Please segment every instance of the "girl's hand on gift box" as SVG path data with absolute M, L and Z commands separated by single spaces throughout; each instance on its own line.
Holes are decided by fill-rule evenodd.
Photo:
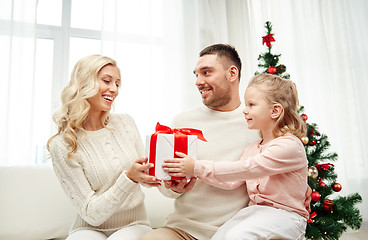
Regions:
M 128 178 L 134 182 L 148 185 L 153 187 L 157 187 L 161 185 L 160 180 L 159 180 L 154 177 L 147 174 L 148 169 L 153 167 L 154 165 L 151 163 L 147 163 L 147 157 L 145 158 L 141 158 L 135 161 L 132 165 L 130 169 L 125 172 L 127 173 L 125 173 Z
M 167 189 L 170 189 L 175 192 L 180 194 L 186 192 L 190 191 L 194 186 L 194 185 L 197 180 L 197 178 L 191 178 L 188 182 L 187 178 L 183 178 L 180 180 L 164 180 L 164 184 Z
M 193 177 L 194 173 L 194 167 L 195 163 L 194 159 L 183 153 L 179 152 L 175 152 L 176 156 L 181 157 L 179 158 L 166 159 L 162 165 L 164 171 L 168 172 L 170 176 L 175 177 L 186 177 L 190 178 Z

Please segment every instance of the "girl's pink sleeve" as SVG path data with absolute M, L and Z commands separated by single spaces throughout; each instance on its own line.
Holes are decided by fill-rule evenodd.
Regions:
M 231 190 L 236 188 L 245 183 L 245 181 L 227 181 L 217 179 L 217 178 L 215 174 L 215 164 L 213 161 L 201 160 L 200 161 L 196 160 L 195 162 L 194 175 L 203 181 L 213 186 L 224 189 Z M 226 165 L 236 162 L 220 162 Z
M 277 174 L 294 171 L 304 167 L 307 163 L 305 151 L 303 146 L 299 139 L 295 137 L 282 137 L 268 146 L 260 154 L 254 145 L 247 148 L 245 151 L 242 159 L 235 162 L 216 162 L 203 160 L 195 162 L 194 175 L 207 183 L 221 188 L 230 189 L 238 187 L 247 180 L 254 179 Z M 248 152 L 254 152 L 256 153 L 249 156 Z

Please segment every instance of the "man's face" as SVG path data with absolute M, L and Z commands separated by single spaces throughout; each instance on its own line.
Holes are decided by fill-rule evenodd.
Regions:
M 205 55 L 200 58 L 193 72 L 196 77 L 196 85 L 200 92 L 202 97 L 203 103 L 208 107 L 215 110 L 222 110 L 222 108 L 231 101 L 231 96 L 230 85 L 228 81 L 228 69 L 225 69 L 223 61 L 214 54 L 208 54 L 210 55 Z

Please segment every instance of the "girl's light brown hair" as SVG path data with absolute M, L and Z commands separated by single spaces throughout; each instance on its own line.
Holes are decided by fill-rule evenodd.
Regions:
M 305 136 L 306 132 L 306 125 L 298 113 L 299 103 L 297 90 L 295 84 L 291 81 L 272 74 L 258 74 L 252 78 L 248 86 L 257 87 L 257 89 L 265 93 L 266 102 L 272 105 L 276 104 L 280 104 L 282 106 L 283 110 L 280 115 L 276 122 L 275 127 L 273 131 L 274 136 L 277 137 L 289 132 L 300 138 Z

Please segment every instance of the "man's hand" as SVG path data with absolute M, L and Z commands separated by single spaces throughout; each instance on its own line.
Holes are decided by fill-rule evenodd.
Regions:
M 134 182 L 139 183 L 145 184 L 154 187 L 156 187 L 161 185 L 159 180 L 154 177 L 147 174 L 146 171 L 150 168 L 154 167 L 155 166 L 151 163 L 145 163 L 147 162 L 147 158 L 142 158 L 135 161 L 129 170 L 126 171 L 126 176 L 131 180 Z
M 191 190 L 194 186 L 194 185 L 197 180 L 197 178 L 191 178 L 188 182 L 186 178 L 184 178 L 179 181 L 175 180 L 166 180 L 164 181 L 165 187 L 174 191 L 174 192 L 181 193 L 187 192 Z

